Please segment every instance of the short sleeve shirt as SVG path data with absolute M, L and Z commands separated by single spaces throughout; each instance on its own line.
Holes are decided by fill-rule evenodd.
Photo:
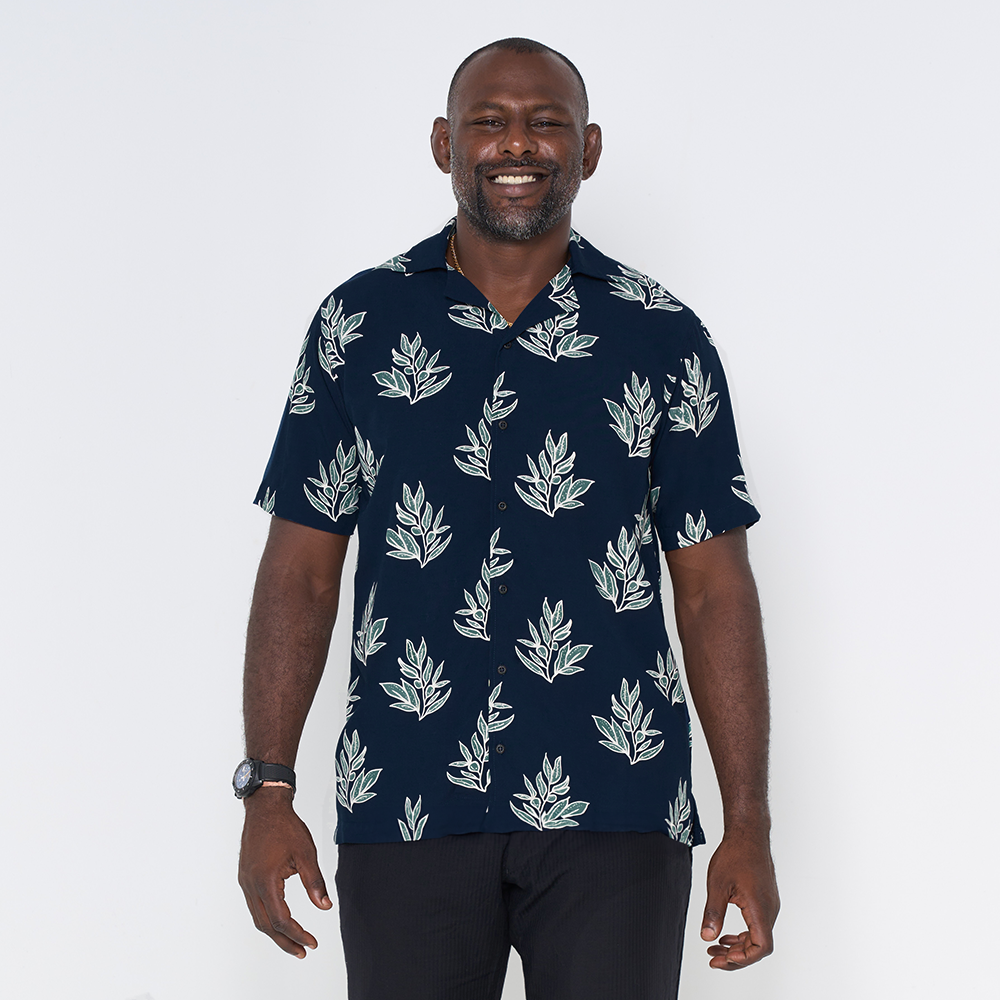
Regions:
M 438 235 L 340 285 L 323 303 L 306 337 L 257 503 L 277 516 L 324 531 L 359 535 L 347 718 L 336 748 L 337 842 L 387 842 L 465 833 L 574 828 L 602 831 L 659 831 L 692 846 L 704 840 L 690 788 L 690 724 L 685 693 L 663 621 L 659 551 L 692 545 L 760 517 L 747 493 L 729 395 L 717 352 L 698 317 L 647 275 L 608 258 L 573 232 L 567 264 L 509 326 L 471 282 L 444 261 L 451 222 Z

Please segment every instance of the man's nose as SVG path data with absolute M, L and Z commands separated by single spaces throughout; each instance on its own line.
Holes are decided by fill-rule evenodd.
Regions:
M 538 143 L 524 124 L 519 122 L 510 122 L 499 144 L 501 153 L 519 159 L 526 155 L 535 155 L 538 150 Z

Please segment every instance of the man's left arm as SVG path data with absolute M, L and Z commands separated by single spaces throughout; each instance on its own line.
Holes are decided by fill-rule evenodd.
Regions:
M 689 689 L 707 740 L 719 782 L 724 811 L 724 839 L 712 857 L 708 872 L 708 893 L 701 934 L 705 941 L 717 941 L 708 950 L 711 968 L 734 970 L 761 960 L 773 951 L 772 930 L 780 906 L 769 842 L 770 818 L 767 800 L 769 713 L 766 660 L 758 597 L 747 554 L 746 529 L 741 527 L 666 554 L 674 592 L 675 617 L 682 645 Z M 736 935 L 719 936 L 729 902 L 740 907 L 748 929 Z

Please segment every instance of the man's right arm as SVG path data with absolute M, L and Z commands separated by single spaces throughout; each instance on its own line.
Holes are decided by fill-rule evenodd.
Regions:
M 318 530 L 274 517 L 257 575 L 248 627 L 244 682 L 244 719 L 247 757 L 294 767 L 300 735 L 324 669 L 338 605 L 341 573 L 350 537 Z M 239 866 L 240 884 L 257 928 L 271 937 L 284 950 L 301 958 L 318 942 L 292 918 L 284 897 L 284 880 L 297 872 L 313 903 L 324 910 L 332 906 L 317 861 L 315 846 L 309 831 L 292 809 L 292 791 L 286 786 L 267 784 L 245 799 L 245 819 Z

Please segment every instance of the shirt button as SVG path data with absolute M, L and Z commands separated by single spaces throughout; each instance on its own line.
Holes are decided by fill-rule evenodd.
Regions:
M 505 752 L 505 746 L 502 744 L 498 744 L 495 749 L 496 749 L 497 753 L 501 754 Z
M 505 665 L 501 664 L 497 668 L 498 673 L 503 674 L 505 674 L 507 669 Z
M 498 424 L 499 428 L 502 429 L 506 429 L 508 425 L 506 420 L 500 420 Z
M 507 506 L 505 502 L 504 501 L 500 501 L 497 506 L 500 511 L 505 510 Z
M 502 584 L 498 586 L 498 591 L 501 595 L 506 593 L 508 589 L 506 585 Z
M 512 346 L 512 342 L 507 342 L 503 345 L 505 349 L 510 349 Z

